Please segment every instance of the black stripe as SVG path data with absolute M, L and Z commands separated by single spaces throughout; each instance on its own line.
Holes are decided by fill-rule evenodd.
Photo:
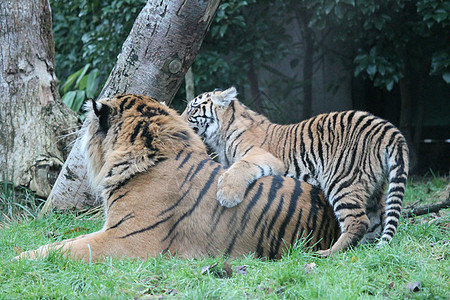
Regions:
M 300 227 L 301 227 L 301 223 L 303 211 L 303 208 L 300 208 L 300 210 L 298 213 L 298 218 L 296 224 L 295 229 L 291 238 L 290 244 L 293 245 L 294 245 L 299 236 L 300 236 L 300 238 L 303 233 L 303 229 L 300 233 L 300 235 L 299 235 L 298 235 Z
M 265 136 L 263 141 L 260 145 L 261 148 L 266 142 L 267 138 L 269 134 L 270 128 L 271 127 L 275 124 L 272 123 L 271 124 L 270 123 L 266 129 L 265 133 L 264 137 Z
M 232 112 L 231 113 L 231 117 L 229 121 L 228 120 L 228 125 L 226 129 L 224 130 L 225 134 L 230 128 L 230 127 L 234 121 L 235 119 L 235 109 L 234 105 L 235 101 L 232 101 L 229 106 L 230 107 Z
M 180 223 L 182 220 L 191 215 L 194 211 L 199 205 L 205 195 L 211 187 L 213 182 L 214 182 L 221 167 L 219 164 L 212 172 L 209 179 L 208 180 L 205 184 L 202 190 L 201 190 L 197 199 L 193 206 L 178 219 L 169 231 L 163 241 L 167 240 L 167 239 L 172 233 Z
M 189 181 L 193 181 L 192 180 L 203 168 L 207 162 L 211 161 L 212 160 L 208 158 L 203 160 L 198 163 L 197 167 L 194 172 L 189 179 Z
M 256 251 L 256 257 L 263 257 L 264 255 L 264 247 L 263 249 L 262 245 L 264 238 L 264 234 L 266 227 L 266 225 L 268 224 L 264 223 L 261 229 L 260 235 L 259 237 L 257 246 Z
M 261 197 L 263 189 L 263 183 L 259 183 L 258 189 L 247 206 L 242 217 L 241 222 L 241 230 L 244 231 L 250 218 L 249 215 L 249 214 L 252 210 L 253 206 L 254 207 Z M 255 184 L 251 184 L 252 188 L 257 185 Z
M 299 125 L 298 123 L 295 127 L 294 136 L 294 145 L 295 149 L 294 150 L 290 150 L 292 151 L 292 157 L 295 169 L 295 177 L 298 179 L 300 175 L 300 168 L 298 163 L 296 151 L 295 150 L 297 146 L 298 131 Z M 303 155 L 302 153 L 299 155 Z
M 179 159 L 184 152 L 184 150 L 182 150 L 176 155 L 175 159 L 176 161 L 179 160 Z
M 131 134 L 130 143 L 133 144 L 134 144 L 137 136 L 140 133 L 143 121 L 142 123 L 142 121 L 138 123 L 135 127 L 132 136 Z
M 130 213 L 125 216 L 121 218 L 121 220 L 114 225 L 106 229 L 105 231 L 116 228 L 121 225 L 121 224 L 129 219 L 135 218 L 134 217 L 133 213 Z
M 334 210 L 337 211 L 344 209 L 348 209 L 352 210 L 353 209 L 360 209 L 362 208 L 360 204 L 356 203 L 341 203 L 343 204 L 339 204 L 336 208 L 335 206 Z
M 292 220 L 293 216 L 294 215 L 296 211 L 298 198 L 300 197 L 303 191 L 302 191 L 300 183 L 298 180 L 295 180 L 295 186 L 290 199 L 287 213 L 278 231 L 278 235 L 277 238 L 276 243 L 273 249 L 273 254 L 275 255 L 279 250 L 281 243 L 284 239 L 286 231 L 286 229 L 288 225 Z
M 405 191 L 404 187 L 400 186 L 395 186 L 397 187 L 394 187 L 388 190 L 388 195 L 395 192 L 398 192 L 403 194 Z
M 279 216 L 281 213 L 282 208 L 284 203 L 284 196 L 282 195 L 279 202 L 271 221 L 268 228 L 266 237 L 268 238 L 270 234 L 271 233 L 276 221 L 278 220 Z
M 136 99 L 132 99 L 125 107 L 126 110 L 130 109 L 136 102 Z
M 173 205 L 159 213 L 158 217 L 160 217 L 168 212 L 172 210 L 176 207 L 178 207 L 178 206 L 181 202 L 191 190 L 192 186 L 189 186 L 189 187 L 183 194 Z
M 118 190 L 127 184 L 133 177 L 130 177 L 114 185 L 114 189 L 113 186 L 109 186 L 104 189 L 107 189 L 112 188 L 109 192 L 109 195 L 111 195 L 115 193 Z
M 319 212 L 316 201 L 311 201 L 311 206 L 307 219 L 307 225 L 306 223 L 308 235 L 309 234 L 313 234 L 312 233 L 315 228 L 317 224 L 317 217 Z M 320 196 L 318 196 L 319 190 L 314 188 L 310 190 L 310 195 L 311 199 L 316 199 Z
M 181 169 L 187 161 L 191 158 L 192 152 L 189 152 L 184 159 L 177 168 L 177 169 Z
M 170 247 L 175 239 L 177 238 L 179 233 L 177 231 L 177 233 L 173 235 L 173 236 L 170 240 L 169 244 L 168 245 L 162 252 L 162 253 L 166 253 L 168 252 Z M 172 252 L 171 254 L 173 254 Z
M 145 232 L 146 231 L 151 230 L 166 222 L 171 218 L 174 216 L 172 215 L 171 215 L 166 218 L 159 221 L 149 226 L 132 232 L 120 237 L 121 239 L 126 238 L 133 235 Z
M 263 218 L 266 214 L 273 202 L 273 201 L 276 197 L 277 191 L 282 187 L 284 179 L 280 176 L 274 176 L 272 179 L 272 183 L 269 192 L 267 202 L 262 211 L 255 226 L 254 225 L 253 235 L 256 233 L 257 229 L 261 222 Z
M 243 150 L 242 157 L 244 157 L 254 146 L 253 145 L 251 146 L 244 151 Z
M 395 227 L 395 229 L 398 225 L 398 220 L 392 220 L 392 219 L 388 221 L 387 224 L 387 225 L 391 225 Z
M 108 207 L 108 211 L 109 211 L 114 203 L 128 194 L 128 191 L 123 194 L 117 197 L 113 200 L 110 203 Z

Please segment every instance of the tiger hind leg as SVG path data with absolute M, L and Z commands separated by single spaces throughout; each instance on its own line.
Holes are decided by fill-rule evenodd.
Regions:
M 341 229 L 341 235 L 333 246 L 329 249 L 325 250 L 321 250 L 317 252 L 320 256 L 326 257 L 355 245 L 360 241 L 369 229 L 370 221 L 368 216 L 366 213 L 366 208 L 361 198 L 361 196 L 354 192 L 342 193 L 346 196 L 340 196 L 328 199 L 333 204 L 333 208 Z
M 370 223 L 369 227 L 366 233 L 360 242 L 362 244 L 366 244 L 373 243 L 381 237 L 385 218 L 385 195 L 386 185 L 382 184 L 378 187 L 376 187 L 372 195 L 368 200 L 366 204 L 366 212 L 368 216 Z

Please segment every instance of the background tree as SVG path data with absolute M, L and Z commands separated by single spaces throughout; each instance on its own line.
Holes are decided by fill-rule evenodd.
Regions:
M 20 0 L 16 1 L 0 1 L 0 81 L 0 104 L 2 108 L 0 112 L 0 168 L 6 176 L 3 180 L 12 180 L 14 184 L 28 187 L 42 197 L 47 197 L 66 157 L 68 140 L 61 138 L 73 131 L 77 123 L 75 115 L 60 102 L 54 70 L 54 45 L 53 41 L 51 11 L 48 1 L 34 0 Z
M 124 43 L 116 64 L 101 92 L 100 97 L 108 97 L 120 93 L 134 93 L 148 95 L 169 104 L 182 83 L 185 74 L 191 65 L 201 44 L 208 28 L 212 21 L 219 4 L 219 0 L 212 0 L 200 3 L 196 1 L 176 0 L 148 1 L 138 16 L 129 35 Z M 81 207 L 86 204 L 93 204 L 93 199 L 89 197 L 90 191 L 88 187 L 84 158 L 80 150 L 80 143 L 79 139 L 75 144 L 53 189 L 42 212 L 43 214 L 53 205 L 59 208 Z
M 217 15 L 193 65 L 195 87 L 197 93 L 217 88 L 226 88 L 234 84 L 241 94 L 240 98 L 248 105 L 264 113 L 275 122 L 297 122 L 314 114 L 334 109 L 339 110 L 351 108 L 367 110 L 391 121 L 402 129 L 408 137 L 411 149 L 416 150 L 424 137 L 445 140 L 448 136 L 450 107 L 447 96 L 450 91 L 449 1 L 437 0 L 403 1 L 398 0 L 366 1 L 344 0 L 293 0 L 286 1 L 224 0 L 219 7 Z M 55 25 L 55 36 L 62 52 L 56 59 L 75 59 L 64 71 L 69 75 L 60 77 L 66 82 L 67 77 L 89 64 L 89 71 L 108 65 L 108 61 L 115 58 L 118 52 L 104 50 L 115 48 L 106 45 L 110 42 L 125 38 L 124 29 L 131 28 L 129 24 L 136 7 L 143 6 L 143 1 L 103 0 L 86 1 L 82 0 L 54 1 L 58 8 L 54 14 L 65 14 L 64 21 L 73 22 L 69 25 Z M 172 105 L 180 111 L 184 109 L 186 96 L 182 87 Z M 341 66 L 331 71 L 324 67 L 327 60 Z M 80 56 L 70 55 L 70 50 L 78 45 Z M 79 86 L 84 86 L 80 77 L 71 77 L 73 87 L 80 78 Z M 89 49 L 96 49 L 102 54 L 98 56 Z M 330 106 L 327 102 L 347 104 Z M 72 90 L 65 84 L 66 92 Z M 437 152 L 445 154 L 445 148 Z M 79 20 L 78 15 L 82 15 L 84 20 Z M 320 76 L 330 78 L 325 81 Z M 71 42 L 75 45 L 66 48 Z

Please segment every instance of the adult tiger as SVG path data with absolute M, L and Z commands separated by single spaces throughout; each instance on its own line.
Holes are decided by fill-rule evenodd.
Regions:
M 182 115 L 196 132 L 205 138 L 205 142 L 218 154 L 218 160 L 223 164 L 230 167 L 219 179 L 217 198 L 223 206 L 232 207 L 241 202 L 248 185 L 262 176 L 281 174 L 298 178 L 320 187 L 324 192 L 340 224 L 342 234 L 332 248 L 321 252 L 324 257 L 355 244 L 359 241 L 373 241 L 383 229 L 379 244 L 390 241 L 396 232 L 408 173 L 408 149 L 405 139 L 399 130 L 389 122 L 365 112 L 357 111 L 336 112 L 320 115 L 296 124 L 286 125 L 279 125 L 272 123 L 265 117 L 251 110 L 237 100 L 237 90 L 233 87 L 223 91 L 217 90 L 199 95 L 190 102 Z M 385 200 L 386 182 L 389 182 L 387 196 Z
M 225 253 L 233 257 L 254 252 L 258 256 L 279 258 L 287 246 L 293 245 L 301 236 L 306 237 L 306 245 L 325 250 L 341 233 L 330 209 L 319 190 L 291 178 L 269 177 L 259 180 L 249 189 L 241 206 L 232 209 L 222 208 L 216 200 L 217 179 L 224 171 L 222 166 L 210 159 L 201 140 L 175 111 L 149 97 L 126 94 L 90 103 L 83 140 L 91 183 L 100 193 L 104 201 L 106 223 L 100 231 L 40 247 L 36 250 L 22 253 L 19 257 L 33 258 L 46 255 L 51 248 L 60 248 L 71 256 L 86 260 L 94 260 L 107 256 L 144 258 L 168 251 L 183 257 L 195 257 Z

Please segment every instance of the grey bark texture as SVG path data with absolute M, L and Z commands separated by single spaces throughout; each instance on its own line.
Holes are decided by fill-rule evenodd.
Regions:
M 187 101 L 191 101 L 195 96 L 195 86 L 194 75 L 192 69 L 193 68 L 189 68 L 185 76 L 185 81 L 186 99 Z
M 106 97 L 121 93 L 131 93 L 148 95 L 169 104 L 179 88 L 186 72 L 192 64 L 221 0 L 198 1 L 190 0 L 159 0 L 157 1 L 148 1 L 136 20 L 118 58 L 117 62 L 104 87 L 99 98 Z M 43 210 L 44 214 L 51 206 L 61 209 L 80 208 L 99 204 L 92 195 L 86 177 L 86 172 L 84 158 L 80 150 L 80 143 L 76 142 L 59 176 Z
M 77 116 L 63 105 L 59 97 L 54 70 L 54 45 L 52 33 L 52 23 L 50 6 L 48 0 L 16 0 L 14 1 L 0 1 L 0 153 L 0 171 L 16 184 L 28 187 L 41 197 L 47 197 L 68 153 L 67 145 L 70 141 L 62 137 L 69 134 L 77 124 Z

